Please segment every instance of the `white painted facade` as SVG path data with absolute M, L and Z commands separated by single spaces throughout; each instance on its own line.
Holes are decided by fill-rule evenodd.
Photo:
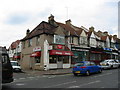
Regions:
M 110 40 L 108 36 L 107 35 L 106 42 L 106 48 L 110 48 Z
M 79 42 L 80 40 L 80 45 L 84 47 L 85 45 L 86 47 L 88 43 L 87 38 L 87 36 L 84 30 L 83 29 L 80 35 L 80 39 Z
M 92 31 L 89 41 L 91 47 L 96 47 L 97 45 L 97 43 L 95 35 Z

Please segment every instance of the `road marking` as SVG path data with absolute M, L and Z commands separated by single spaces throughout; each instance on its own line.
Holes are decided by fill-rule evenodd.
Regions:
M 19 83 L 15 85 L 21 86 L 26 84 L 23 83 Z
M 32 79 L 36 77 L 26 77 Z
M 52 77 L 47 77 L 49 78 L 53 78 L 57 76 L 50 76 Z
M 69 86 L 71 87 L 67 87 L 70 88 L 79 88 L 79 86 Z
M 77 81 L 70 81 L 72 82 L 67 82 L 55 85 L 53 85 L 45 87 L 46 88 L 54 87 L 64 85 L 74 83 Z
M 40 78 L 40 76 L 36 76 L 36 78 Z
M 79 85 L 80 86 L 71 86 L 67 88 L 79 88 L 83 86 L 85 86 L 91 84 L 102 82 L 99 80 L 96 81 L 87 83 Z
M 26 79 L 24 78 L 18 78 L 21 79 Z
M 99 77 L 112 74 L 113 73 L 107 73 L 105 74 L 104 74 L 96 76 L 91 77 L 91 78 L 98 77 Z

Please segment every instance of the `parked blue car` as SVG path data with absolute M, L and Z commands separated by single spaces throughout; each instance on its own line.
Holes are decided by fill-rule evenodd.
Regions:
M 78 63 L 76 63 L 73 67 L 73 74 L 76 76 L 80 74 L 84 74 L 89 75 L 92 73 L 97 73 L 97 72 L 101 73 L 102 71 L 102 69 L 100 65 L 96 65 L 94 62 L 90 61 L 82 61 Z

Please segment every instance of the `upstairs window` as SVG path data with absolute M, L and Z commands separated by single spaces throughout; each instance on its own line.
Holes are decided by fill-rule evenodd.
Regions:
M 80 38 L 80 44 L 82 45 L 83 43 L 83 45 L 87 44 L 87 38 L 82 36 Z
M 29 39 L 28 42 L 28 47 L 32 46 L 32 39 Z
M 73 43 L 76 45 L 78 45 L 78 37 L 73 37 Z
M 40 41 L 40 36 L 37 36 L 36 39 L 36 45 L 39 45 Z
M 22 47 L 24 50 L 25 46 L 25 41 L 23 41 L 22 43 Z
M 96 39 L 92 37 L 90 39 L 90 46 L 96 46 Z

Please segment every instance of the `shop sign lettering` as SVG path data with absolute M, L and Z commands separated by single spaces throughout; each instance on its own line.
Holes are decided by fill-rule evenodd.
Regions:
M 78 49 L 72 48 L 72 50 L 81 51 L 90 51 L 88 50 L 82 49 Z
M 35 47 L 34 49 L 33 47 L 33 52 L 40 51 L 41 51 L 41 47 Z
M 62 52 L 56 52 L 56 54 L 62 55 Z

